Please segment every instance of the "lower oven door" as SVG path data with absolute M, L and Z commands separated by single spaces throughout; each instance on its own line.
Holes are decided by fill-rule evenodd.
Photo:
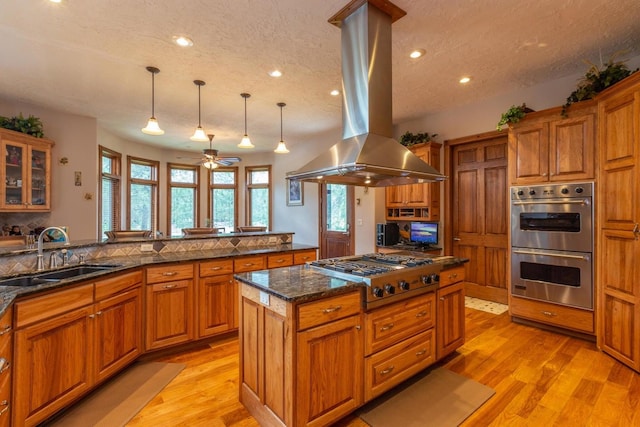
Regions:
M 512 248 L 511 259 L 511 269 L 512 273 L 511 290 L 513 295 L 587 309 L 593 309 L 593 266 L 591 253 L 576 252 L 522 248 Z

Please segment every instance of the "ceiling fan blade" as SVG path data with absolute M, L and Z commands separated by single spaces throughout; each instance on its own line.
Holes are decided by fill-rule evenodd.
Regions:
M 177 159 L 184 159 L 188 160 L 201 159 L 201 157 L 190 157 L 180 156 L 176 156 Z
M 217 157 L 217 160 L 221 160 L 233 163 L 242 161 L 241 160 L 241 158 L 237 157 Z
M 220 165 L 225 166 L 229 166 L 234 162 L 227 161 L 226 159 L 220 158 L 216 158 L 218 159 L 214 159 L 214 162 Z

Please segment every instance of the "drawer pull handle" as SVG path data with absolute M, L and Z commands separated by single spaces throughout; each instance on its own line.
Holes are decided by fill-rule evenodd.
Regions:
M 98 316 L 102 315 L 102 311 L 97 311 L 99 312 L 96 312 L 97 317 Z
M 278 263 L 283 263 L 284 261 L 284 259 L 279 259 L 274 262 Z
M 542 311 L 541 313 L 546 316 L 549 317 L 556 317 L 557 315 L 558 314 L 548 311 Z
M 426 349 L 423 349 L 421 350 L 416 353 L 416 357 L 418 357 L 422 356 L 426 354 Z
M 418 318 L 419 318 L 423 317 L 427 315 L 427 311 L 422 311 L 418 313 L 417 313 L 415 317 Z
M 396 368 L 393 366 L 388 367 L 388 368 L 381 371 L 380 370 L 380 375 L 385 375 L 390 373 Z
M 6 371 L 10 368 L 10 362 L 5 358 L 0 358 L 0 374 Z
M 338 311 L 339 310 L 343 307 L 339 306 L 336 306 L 334 307 L 330 307 L 322 310 L 323 313 L 326 314 Z
M 216 271 L 220 270 L 223 268 L 219 266 L 215 266 L 217 267 L 212 267 L 211 270 Z
M 390 330 L 391 329 L 395 326 L 394 325 L 392 322 L 381 327 L 380 330 L 381 332 Z
M 0 336 L 4 335 L 10 332 L 11 330 L 11 325 L 6 325 L 0 332 Z
M 0 415 L 2 415 L 8 411 L 9 407 L 9 402 L 6 400 L 2 400 L 0 403 L 0 405 L 2 405 L 5 407 L 1 410 L 0 411 Z
M 95 318 L 95 314 L 91 314 L 87 316 L 91 319 L 94 319 Z
M 164 285 L 163 288 L 166 289 L 171 289 L 176 287 L 178 285 L 174 284 L 170 284 L 168 285 Z
M 456 273 L 449 275 L 449 279 L 452 279 L 457 277 L 457 273 Z
M 441 301 L 445 301 L 445 298 L 444 297 L 440 297 L 439 300 Z
M 244 267 L 250 267 L 254 265 L 254 263 L 246 263 L 245 262 Z
M 170 271 L 172 272 L 163 272 L 162 275 L 165 276 L 169 276 L 169 277 L 177 275 L 178 273 L 174 271 Z

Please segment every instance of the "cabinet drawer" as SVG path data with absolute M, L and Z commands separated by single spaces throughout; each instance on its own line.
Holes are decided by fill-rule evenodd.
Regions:
M 593 312 L 576 308 L 563 306 L 544 302 L 515 297 L 511 297 L 510 310 L 512 316 L 520 317 L 564 328 L 575 330 L 592 334 L 594 333 L 594 319 Z
M 428 330 L 396 344 L 365 359 L 365 401 L 368 401 L 395 386 L 435 362 L 435 338 L 433 329 Z
M 300 251 L 294 252 L 293 257 L 293 261 L 294 265 L 298 265 L 303 264 L 310 261 L 316 260 L 317 256 L 316 255 L 316 250 L 306 250 L 304 251 Z
M 68 289 L 60 290 L 54 293 L 32 298 L 27 300 L 17 302 L 15 305 L 15 328 L 19 328 L 31 323 L 75 309 L 94 303 L 94 285 L 91 283 Z
M 283 253 L 281 254 L 276 254 L 267 256 L 267 268 L 271 269 L 272 268 L 284 267 L 293 265 L 293 253 Z
M 365 355 L 369 355 L 387 347 L 415 334 L 433 327 L 435 316 L 435 296 L 433 292 L 429 293 L 374 310 L 365 314 L 365 326 L 366 330 Z
M 443 271 L 440 274 L 440 287 L 444 287 L 464 280 L 465 278 L 465 271 L 464 266 L 460 266 L 454 268 Z
M 95 299 L 100 300 L 112 295 L 117 294 L 129 288 L 142 282 L 142 271 L 136 271 L 110 278 L 98 281 L 95 284 Z
M 177 264 L 176 265 L 152 267 L 147 268 L 146 277 L 146 283 L 149 284 L 171 281 L 184 280 L 193 278 L 193 264 Z
M 233 274 L 233 259 L 224 259 L 222 260 L 218 260 L 203 262 L 199 263 L 199 277 L 205 277 L 228 274 Z
M 297 310 L 298 320 L 298 330 L 302 330 L 359 313 L 361 309 L 361 296 L 360 292 L 352 292 L 331 298 L 327 298 L 300 305 Z
M 0 318 L 0 357 L 7 357 L 4 353 L 2 349 L 6 349 L 11 342 L 12 338 L 12 332 L 13 306 L 10 306 Z
M 239 258 L 234 260 L 234 273 L 253 271 L 266 269 L 266 260 L 264 256 L 255 256 L 253 257 L 247 257 Z

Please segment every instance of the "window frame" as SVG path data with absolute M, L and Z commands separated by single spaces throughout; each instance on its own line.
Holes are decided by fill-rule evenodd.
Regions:
M 158 230 L 159 220 L 159 176 L 160 162 L 153 160 L 127 155 L 127 203 L 126 226 L 127 229 L 131 229 L 131 184 L 142 184 L 151 185 L 152 189 L 152 194 L 153 204 L 152 208 L 151 229 L 152 234 L 155 235 Z M 136 164 L 150 166 L 152 167 L 152 178 L 149 180 L 131 177 L 131 168 L 132 164 Z
M 237 230 L 239 213 L 238 204 L 239 198 L 238 167 L 218 167 L 208 171 L 208 182 L 209 182 L 207 194 L 207 217 L 211 222 L 209 226 L 213 227 L 214 220 L 213 215 L 213 190 L 218 189 L 234 189 L 234 230 L 225 230 L 225 232 L 233 232 Z M 213 181 L 214 173 L 215 171 L 233 172 L 234 176 L 234 184 L 215 184 Z
M 199 221 L 200 183 L 200 166 L 168 162 L 166 166 L 167 198 L 166 216 L 167 218 L 167 236 L 171 236 L 172 229 L 171 225 L 172 219 L 171 215 L 172 199 L 172 188 L 190 188 L 194 189 L 194 223 L 193 227 L 198 227 Z M 171 171 L 176 169 L 193 171 L 195 176 L 195 183 L 188 183 L 172 182 Z
M 116 185 L 112 194 L 111 194 L 113 202 L 113 220 L 112 224 L 115 230 L 122 228 L 121 216 L 122 204 L 121 206 L 122 190 L 122 154 L 116 151 L 100 145 L 98 147 L 98 159 L 100 171 L 100 181 L 98 187 L 98 223 L 97 232 L 99 241 L 105 238 L 103 235 L 106 230 L 102 230 L 102 218 L 103 202 L 102 181 L 106 178 L 112 181 Z M 107 157 L 111 159 L 112 163 L 112 173 L 103 173 L 102 166 L 103 157 Z
M 261 188 L 265 188 L 269 191 L 268 200 L 268 216 L 269 218 L 267 226 L 268 230 L 272 230 L 272 220 L 273 222 L 272 208 L 273 192 L 272 187 L 273 183 L 272 174 L 272 169 L 271 165 L 259 165 L 257 166 L 249 166 L 245 167 L 245 217 L 244 221 L 246 226 L 259 225 L 250 223 L 252 210 L 251 201 L 251 190 Z M 251 181 L 251 173 L 258 171 L 268 171 L 268 184 L 253 184 Z

